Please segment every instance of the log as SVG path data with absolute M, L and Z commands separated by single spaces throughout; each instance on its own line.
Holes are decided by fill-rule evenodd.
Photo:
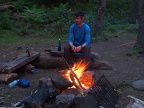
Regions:
M 0 64 L 0 73 L 2 73 L 6 70 L 7 66 L 6 63 L 4 64 Z
M 18 73 L 21 72 L 32 72 L 30 71 L 36 68 L 34 66 L 30 64 L 27 64 L 25 65 L 15 71 Z
M 53 50 L 45 49 L 45 51 L 48 51 L 51 56 L 60 57 L 64 55 L 64 52 L 62 51 L 57 51 Z M 91 52 L 91 59 L 98 59 L 99 57 L 98 53 L 94 52 Z M 72 56 L 77 58 L 78 55 L 73 54 Z
M 0 11 L 12 10 L 16 7 L 15 6 L 11 5 L 3 5 L 5 6 L 0 6 Z
M 67 67 L 67 66 L 64 61 L 61 57 L 56 57 L 48 55 L 50 54 L 41 53 L 41 56 L 30 63 L 34 66 L 36 67 L 34 68 L 47 69 L 52 68 L 50 69 L 59 68 L 62 67 L 60 68 L 65 67 L 63 68 Z
M 37 90 L 36 91 L 35 90 L 33 94 L 24 100 L 24 108 L 42 108 L 44 104 L 46 101 L 51 99 L 55 97 L 59 94 L 59 91 L 52 85 L 51 80 L 44 78 L 42 78 L 40 82 L 40 84 Z
M 48 69 L 48 68 L 55 69 L 53 68 L 58 68 L 62 69 L 69 68 L 66 64 L 62 57 L 58 56 L 53 56 L 49 53 L 45 54 L 46 53 L 41 53 L 41 56 L 40 57 L 36 59 L 32 62 L 30 63 L 33 65 L 37 68 Z M 96 59 L 97 57 L 93 55 L 92 57 L 93 57 L 90 64 L 90 69 L 112 69 L 112 67 L 108 62 L 97 59 Z M 74 58 L 72 58 L 76 60 L 78 59 Z
M 0 74 L 0 83 L 6 83 L 7 84 L 11 82 L 18 77 L 18 74 L 14 73 L 9 73 L 11 74 Z
M 31 53 L 31 56 L 28 57 L 26 54 L 21 56 L 17 58 L 12 61 L 9 62 L 4 65 L 6 68 L 3 69 L 3 71 L 0 71 L 2 73 L 10 73 L 15 71 L 23 66 L 25 66 L 25 65 L 30 63 L 32 61 L 40 56 L 40 53 L 34 52 L 36 53 Z

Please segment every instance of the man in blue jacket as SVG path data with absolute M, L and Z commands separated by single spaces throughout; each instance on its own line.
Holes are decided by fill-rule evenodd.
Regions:
M 90 27 L 85 23 L 84 22 L 84 14 L 82 12 L 79 12 L 75 13 L 75 23 L 70 26 L 69 31 L 68 41 L 68 45 L 64 47 L 64 56 L 67 62 L 71 65 L 74 65 L 71 62 L 71 54 L 74 53 L 81 53 L 83 58 L 83 60 L 85 63 L 89 63 L 91 59 L 91 55 L 90 40 Z

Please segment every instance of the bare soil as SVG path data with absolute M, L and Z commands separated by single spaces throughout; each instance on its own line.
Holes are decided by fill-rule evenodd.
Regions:
M 143 91 L 139 91 L 135 89 L 131 86 L 128 84 L 130 84 L 134 81 L 141 79 L 144 79 L 144 71 L 143 73 L 144 68 L 143 63 L 144 65 L 144 56 L 142 55 L 137 55 L 127 56 L 127 52 L 128 53 L 132 50 L 134 43 L 129 43 L 130 42 L 135 42 L 136 38 L 136 35 L 132 34 L 125 34 L 124 36 L 116 37 L 112 37 L 109 39 L 105 41 L 93 42 L 91 43 L 92 51 L 98 53 L 100 57 L 99 58 L 100 60 L 104 60 L 108 62 L 112 65 L 113 69 L 111 70 L 103 70 L 97 69 L 93 70 L 96 74 L 101 75 L 99 74 L 104 74 L 106 77 L 115 88 L 121 93 L 117 107 L 118 108 L 126 108 L 126 107 L 129 102 L 128 98 L 127 97 L 128 95 L 132 95 L 142 100 L 144 100 L 144 93 Z M 20 76 L 29 80 L 31 84 L 32 85 L 28 88 L 22 88 L 18 86 L 14 86 L 13 88 L 9 88 L 6 84 L 0 84 L 0 107 L 5 106 L 5 107 L 9 107 L 13 105 L 15 103 L 25 98 L 31 94 L 31 91 L 38 87 L 38 82 L 40 78 L 45 77 L 51 77 L 55 74 L 56 74 L 58 69 L 51 69 L 43 70 L 45 69 L 41 69 L 37 72 L 33 73 L 26 72 L 22 73 L 21 74 Z M 29 47 L 31 51 L 41 52 L 45 52 L 44 49 L 47 48 L 55 48 L 57 45 L 57 43 L 43 43 L 43 44 L 13 45 L 0 45 L 0 61 L 3 62 L 7 62 L 11 60 L 19 54 L 25 52 L 25 47 Z M 128 43 L 130 44 L 123 45 L 124 43 Z M 65 42 L 62 45 L 64 46 Z

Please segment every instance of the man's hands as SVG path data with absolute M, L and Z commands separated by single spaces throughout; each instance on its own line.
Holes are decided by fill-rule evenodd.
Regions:
M 72 51 L 75 52 L 79 52 L 82 48 L 82 46 L 77 46 L 77 47 L 73 45 L 71 45 Z

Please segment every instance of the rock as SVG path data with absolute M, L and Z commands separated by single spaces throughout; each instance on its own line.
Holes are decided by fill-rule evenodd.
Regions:
M 73 101 L 73 105 L 75 105 L 75 107 L 73 108 L 98 108 L 98 106 L 96 98 L 94 96 L 94 94 L 93 96 L 90 92 L 89 94 L 83 97 L 81 96 L 76 96 Z
M 138 81 L 134 81 L 132 84 L 133 87 L 138 90 L 144 90 L 144 80 L 136 80 Z
M 91 52 L 91 59 L 93 60 L 94 59 L 98 59 L 99 58 L 99 54 L 95 52 Z
M 55 104 L 55 108 L 69 108 L 70 104 L 73 100 L 74 97 L 76 97 L 72 94 L 67 95 L 65 94 L 59 94 L 61 95 L 57 95 L 56 98 Z
M 43 78 L 39 79 L 39 87 L 41 87 L 45 82 L 47 85 L 51 85 L 52 84 L 51 79 L 52 78 L 42 77 Z
M 61 90 L 65 90 L 67 88 L 72 86 L 73 84 L 67 79 L 59 75 L 55 75 L 55 76 L 51 78 L 52 82 L 52 83 L 57 89 Z

